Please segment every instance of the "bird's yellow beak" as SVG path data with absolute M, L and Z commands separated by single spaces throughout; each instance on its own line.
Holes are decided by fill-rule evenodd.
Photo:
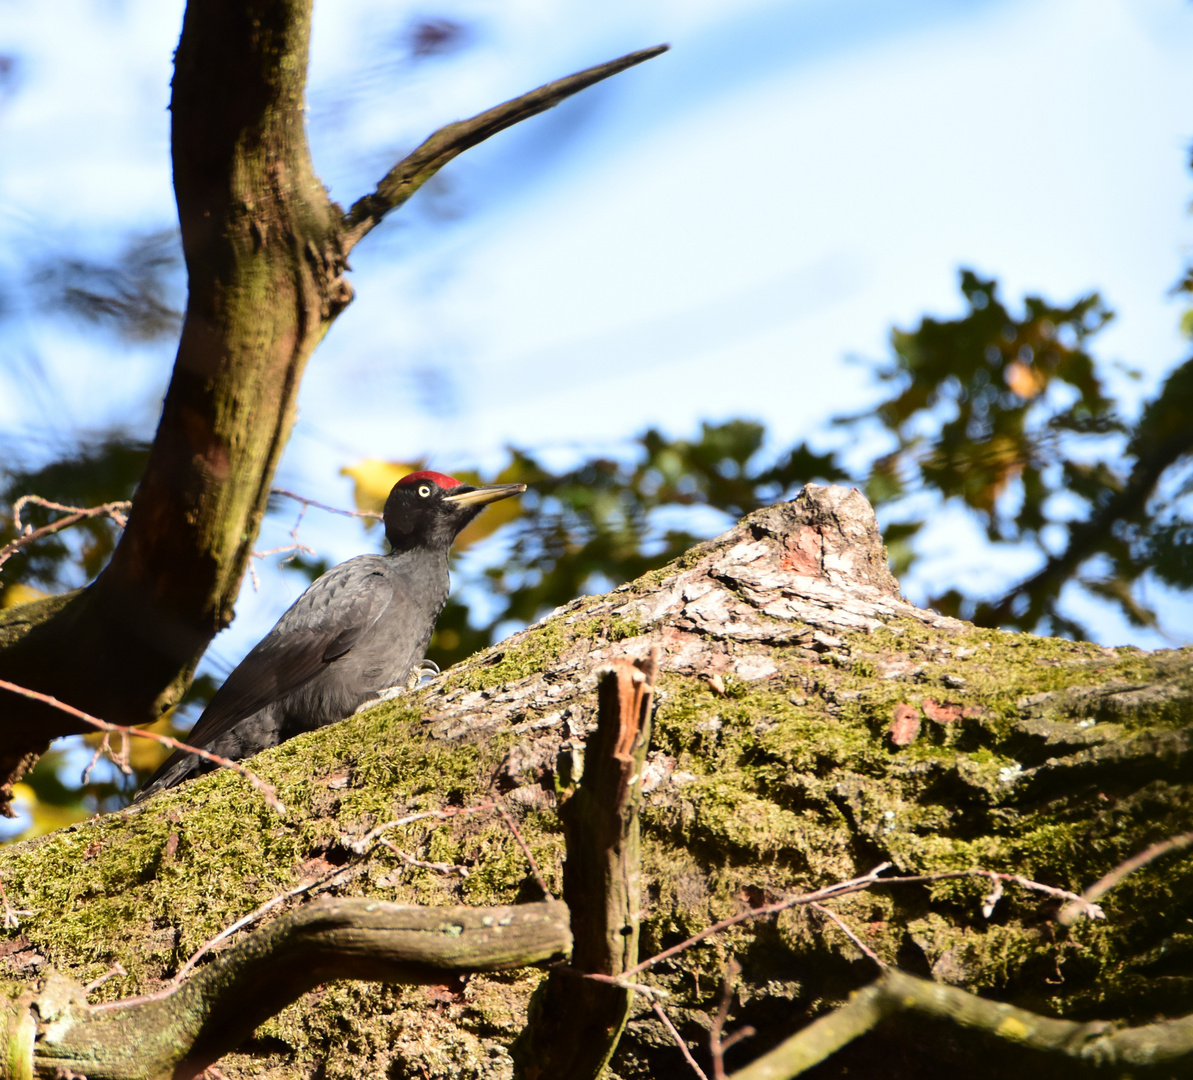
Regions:
M 512 484 L 496 485 L 474 488 L 455 494 L 448 494 L 443 497 L 443 501 L 458 506 L 481 506 L 507 498 L 524 493 L 527 489 L 525 484 Z

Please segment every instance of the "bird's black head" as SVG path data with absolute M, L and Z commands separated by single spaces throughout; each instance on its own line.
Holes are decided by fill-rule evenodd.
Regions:
M 448 549 L 459 532 L 488 504 L 526 491 L 525 484 L 510 484 L 481 487 L 470 486 L 452 477 L 432 471 L 419 471 L 403 477 L 392 489 L 386 503 L 383 516 L 387 539 L 395 552 L 424 547 Z

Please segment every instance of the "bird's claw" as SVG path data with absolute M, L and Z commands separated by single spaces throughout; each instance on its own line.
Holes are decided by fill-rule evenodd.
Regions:
M 435 662 L 423 659 L 418 666 L 412 669 L 407 679 L 405 689 L 412 691 L 420 687 L 424 682 L 440 674 L 440 669 Z

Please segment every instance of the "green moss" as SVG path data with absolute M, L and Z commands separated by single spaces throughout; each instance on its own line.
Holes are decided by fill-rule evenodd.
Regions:
M 769 650 L 778 672 L 757 682 L 725 677 L 723 695 L 695 673 L 666 673 L 660 683 L 653 746 L 674 777 L 650 793 L 643 806 L 644 951 L 657 951 L 749 906 L 853 876 L 887 860 L 902 874 L 986 867 L 1078 891 L 1148 844 L 1193 828 L 1193 798 L 1185 749 L 1193 698 L 1189 651 L 1153 655 L 968 628 L 956 633 L 905 620 L 873 633 L 841 633 L 840 663 L 794 647 Z M 119 960 L 131 973 L 100 988 L 101 999 L 152 987 L 216 930 L 345 853 L 340 840 L 418 810 L 474 805 L 490 793 L 498 764 L 522 737 L 507 729 L 453 742 L 433 737 L 413 694 L 260 756 L 253 767 L 276 782 L 290 813 L 281 820 L 234 775 L 213 775 L 153 801 L 143 814 L 97 820 L 0 855 L 0 870 L 14 905 L 37 912 L 22 929 L 49 961 L 86 981 Z M 1106 898 L 1107 921 L 1059 927 L 1053 901 L 1010 885 L 988 920 L 980 909 L 991 888 L 983 878 L 877 889 L 832 902 L 836 911 L 886 960 L 933 971 L 938 977 L 1065 1016 L 1147 1018 L 1160 1011 L 1193 1011 L 1193 859 L 1139 870 Z M 229 1075 L 276 1061 L 278 1073 L 421 1075 L 398 1061 L 407 1052 L 432 1076 L 501 1075 L 501 1050 L 521 1023 L 534 972 L 471 980 L 462 992 L 333 985 L 267 1024 L 255 1057 L 234 1058 Z M 720 975 L 730 954 L 745 966 L 741 1019 L 827 1009 L 865 980 L 854 945 L 815 911 L 792 911 L 715 937 L 645 977 L 699 1018 L 716 1006 Z M 413 866 L 385 847 L 377 847 L 343 889 L 403 902 L 498 904 L 537 895 L 524 856 L 499 817 L 463 815 L 417 822 L 386 834 L 398 849 L 420 860 L 466 867 L 467 878 Z M 638 636 L 639 625 L 589 611 L 598 599 L 528 631 L 447 677 L 448 687 L 474 691 L 516 682 L 602 642 Z M 565 848 L 555 812 L 511 805 L 552 889 L 559 889 Z M 889 726 L 900 703 L 921 709 L 920 736 L 907 747 L 891 744 Z M 651 1059 L 631 1031 L 626 1054 Z M 561 696 L 551 708 L 593 704 Z
M 548 622 L 532 631 L 525 631 L 506 642 L 483 653 L 479 664 L 469 667 L 457 675 L 449 676 L 444 688 L 449 690 L 461 687 L 474 691 L 497 687 L 543 671 L 558 658 L 570 640 L 558 622 Z

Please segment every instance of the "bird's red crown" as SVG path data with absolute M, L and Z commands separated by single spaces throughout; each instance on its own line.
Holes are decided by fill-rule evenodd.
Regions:
M 442 489 L 448 489 L 462 485 L 462 481 L 441 473 L 433 471 L 418 471 L 406 475 L 397 482 L 399 487 L 425 481 L 433 482 Z

